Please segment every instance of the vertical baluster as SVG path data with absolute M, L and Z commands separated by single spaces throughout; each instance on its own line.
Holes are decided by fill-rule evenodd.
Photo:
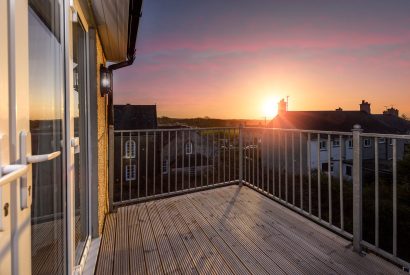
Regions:
M 226 182 L 226 145 L 227 147 L 226 138 L 226 131 L 227 130 L 223 129 L 223 149 L 224 147 L 223 154 L 223 182 Z
M 153 144 L 154 142 L 153 149 L 153 181 L 153 195 L 157 194 L 156 193 L 156 134 L 158 133 L 154 132 L 153 133 Z
M 275 179 L 275 172 L 276 174 L 275 167 L 275 151 L 276 145 L 275 140 L 276 142 L 275 136 L 275 132 L 273 129 L 272 134 L 272 170 L 273 168 L 272 175 L 272 193 L 274 197 L 275 195 L 275 184 L 276 186 Z
M 120 137 L 121 145 L 120 143 L 121 157 L 121 167 L 120 184 L 120 201 L 122 202 L 123 198 L 122 200 L 123 178 L 123 172 L 124 174 L 123 166 L 123 162 L 124 154 L 126 157 L 126 152 L 124 152 L 123 147 L 123 133 L 121 130 Z
M 137 196 L 139 199 L 140 195 L 140 167 L 141 153 L 141 149 L 140 132 L 138 132 L 137 135 L 138 152 L 137 167 L 137 186 Z
M 332 151 L 331 140 L 331 135 L 328 135 L 328 140 L 327 145 L 328 153 L 327 157 L 328 157 L 328 197 L 328 210 L 329 220 L 329 224 L 332 224 L 332 186 L 331 177 L 332 179 L 331 170 L 331 155 Z
M 209 185 L 209 131 L 206 135 L 206 184 Z
M 267 159 L 267 193 L 270 194 L 270 167 L 271 169 L 270 162 L 270 143 L 271 141 L 269 137 L 271 133 L 271 132 L 269 129 L 267 133 L 266 132 L 267 138 L 266 136 L 267 146 L 267 150 L 265 154 L 265 155 Z
M 174 191 L 178 191 L 178 130 L 175 130 L 175 176 Z
M 284 132 L 284 148 L 285 166 L 285 197 L 286 203 L 290 202 L 288 200 L 288 151 L 289 153 L 288 146 L 288 140 L 287 142 L 288 136 L 288 132 Z
M 256 186 L 255 170 L 255 150 L 256 146 L 255 141 L 255 135 L 254 131 L 255 131 L 253 128 L 252 133 L 252 171 L 253 175 L 252 176 L 252 184 L 255 188 L 257 185 Z
M 265 191 L 264 186 L 264 157 L 263 153 L 264 149 L 264 131 L 265 133 L 264 129 L 263 131 L 260 138 L 260 153 L 261 171 L 261 187 L 262 191 Z
M 128 199 L 131 199 L 131 186 L 132 180 L 131 182 L 132 175 L 132 171 L 135 171 L 132 168 L 132 162 L 131 158 L 133 155 L 132 147 L 131 142 L 131 132 L 129 132 L 129 136 L 128 141 L 129 139 L 129 153 L 128 151 L 129 156 L 129 160 L 130 176 L 128 182 L 128 190 L 129 192 Z
M 189 155 L 188 156 L 188 189 L 191 189 L 191 159 L 192 155 L 194 152 L 193 153 L 194 148 L 193 149 L 192 147 L 191 154 Z M 191 130 L 188 130 L 188 140 L 189 144 L 193 144 L 192 145 L 193 148 L 194 146 L 192 141 L 191 138 Z
M 303 135 L 301 131 L 299 134 L 299 166 L 300 164 L 299 171 L 299 179 L 300 197 L 300 209 L 303 210 Z
M 218 156 L 218 174 L 217 172 L 218 176 L 218 183 L 222 182 L 221 181 L 221 173 L 220 169 L 221 170 L 220 166 L 221 166 L 220 164 L 222 156 L 222 152 L 220 151 L 224 148 L 221 145 L 221 134 L 218 130 L 217 139 L 217 145 L 218 149 L 217 149 L 218 154 L 217 158 Z
M 212 135 L 212 159 L 213 157 L 212 166 L 212 176 L 213 178 L 212 183 L 215 184 L 215 132 L 213 132 Z
M 375 158 L 375 245 L 378 249 L 379 245 L 379 161 L 378 138 L 376 137 L 374 138 Z
M 321 218 L 321 169 L 320 164 L 321 166 L 320 159 L 320 144 L 321 140 L 320 138 L 320 134 L 318 134 L 317 137 L 317 173 L 318 195 L 318 216 L 320 220 Z
M 238 164 L 237 166 L 236 155 L 236 148 L 239 148 L 238 149 L 238 155 L 241 149 L 242 150 L 244 148 L 241 148 L 239 140 L 240 139 L 239 134 L 240 136 L 239 129 L 233 129 L 233 164 L 234 163 L 233 168 L 234 166 L 233 173 L 233 179 L 236 180 L 237 180 L 236 175 L 236 169 L 240 167 L 240 163 L 238 160 Z M 238 183 L 242 184 L 243 176 L 243 161 L 241 166 L 242 176 L 237 175 L 239 176 L 237 177 L 240 178 L 242 177 L 242 180 Z M 243 150 L 242 152 L 242 162 L 243 160 Z M 236 135 L 236 131 L 238 130 L 238 135 Z M 238 144 L 235 142 L 238 141 Z M 238 158 L 239 160 L 239 155 Z M 237 145 L 237 147 L 235 146 Z M 239 174 L 239 170 L 238 173 Z
M 201 181 L 201 188 L 203 185 L 203 139 L 202 130 L 197 131 L 199 132 L 200 142 L 201 146 L 199 147 L 201 148 L 200 152 L 200 156 L 201 160 L 200 159 L 201 164 L 200 164 L 201 166 L 200 171 L 201 179 L 200 183 Z
M 161 131 L 161 143 L 160 147 L 161 153 L 161 182 L 160 191 L 162 195 L 163 193 L 163 175 L 164 171 L 163 168 L 164 164 L 163 151 L 164 147 L 163 149 L 163 131 Z
M 339 152 L 339 180 L 340 200 L 340 223 L 342 231 L 344 231 L 344 207 L 343 202 L 344 204 L 343 185 L 343 154 L 344 150 L 343 150 L 345 145 L 343 139 L 342 135 L 340 135 L 339 138 L 339 145 L 340 143 Z
M 228 134 L 228 180 L 230 183 L 231 179 L 231 129 L 229 129 L 227 130 Z
M 184 188 L 185 170 L 184 168 L 185 164 L 185 158 L 186 154 L 185 149 L 186 151 L 185 136 L 185 132 L 183 129 L 181 132 L 182 137 L 181 152 L 181 156 L 182 162 L 181 167 L 182 171 L 181 176 L 182 174 L 182 190 L 186 189 Z M 187 144 L 189 145 L 188 142 Z
M 260 153 L 259 155 L 260 147 L 260 137 L 259 128 L 257 131 L 257 137 L 256 158 L 256 171 L 257 181 L 256 179 L 258 189 L 262 188 L 261 187 L 260 180 L 260 174 L 259 176 L 260 169 L 259 164 L 260 166 Z
M 149 196 L 148 195 L 148 163 L 148 155 L 149 147 L 148 132 L 145 132 L 146 137 L 145 148 L 146 146 L 145 163 L 145 169 L 146 167 L 145 176 L 146 174 L 145 183 L 145 197 Z
M 279 198 L 282 199 L 282 195 L 281 182 L 282 182 L 281 178 L 281 149 L 282 145 L 281 136 L 281 131 L 278 131 L 278 186 Z
M 170 167 L 171 153 L 171 131 L 168 131 L 168 150 L 167 163 L 168 181 L 168 193 L 172 192 L 171 191 L 171 171 Z
M 308 191 L 309 207 L 309 214 L 312 214 L 312 201 L 311 182 L 311 160 L 311 133 L 308 133 L 307 153 L 307 159 L 308 177 Z
M 197 140 L 199 135 L 197 130 L 196 132 L 195 130 L 195 134 L 194 143 L 195 141 L 194 149 L 195 147 L 194 152 L 195 150 L 194 157 L 194 173 L 195 181 L 194 183 L 195 187 L 196 190 L 197 186 L 197 148 L 198 142 Z
M 292 141 L 292 203 L 294 207 L 295 205 L 295 156 L 294 139 L 294 132 L 291 133 Z
M 397 139 L 395 138 L 391 141 L 393 141 L 393 156 L 392 160 L 393 164 L 393 255 L 397 257 Z

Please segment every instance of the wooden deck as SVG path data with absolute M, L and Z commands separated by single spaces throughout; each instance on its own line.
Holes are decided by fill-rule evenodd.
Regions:
M 96 274 L 399 274 L 401 270 L 390 263 L 372 254 L 361 256 L 353 251 L 349 242 L 301 216 L 254 191 L 247 187 L 230 186 L 119 208 L 117 213 L 108 215 L 106 221 L 97 265 Z

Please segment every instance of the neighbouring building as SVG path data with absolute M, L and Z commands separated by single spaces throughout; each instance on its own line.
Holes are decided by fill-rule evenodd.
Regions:
M 330 144 L 329 141 L 329 135 L 323 134 L 319 136 L 316 134 L 310 136 L 310 161 L 311 169 L 315 170 L 319 169 L 323 172 L 327 172 L 329 168 L 329 155 L 330 157 L 330 168 L 332 176 L 337 176 L 341 166 L 343 176 L 348 179 L 352 177 L 353 143 L 352 137 L 337 134 L 343 132 L 351 132 L 355 124 L 360 125 L 364 133 L 391 134 L 405 135 L 410 133 L 410 122 L 400 117 L 397 109 L 392 108 L 388 109 L 382 114 L 372 114 L 371 109 L 371 104 L 364 100 L 360 103 L 360 109 L 356 111 L 345 111 L 339 107 L 334 111 L 288 111 L 286 102 L 283 100 L 279 102 L 278 115 L 269 123 L 269 127 L 273 128 L 336 132 L 330 136 Z M 366 167 L 374 167 L 375 149 L 375 142 L 377 142 L 379 162 L 382 169 L 391 170 L 391 161 L 393 153 L 392 139 L 378 138 L 377 139 L 364 137 L 361 139 L 363 164 Z M 397 139 L 397 160 L 403 159 L 404 154 L 408 151 L 409 143 L 408 141 Z M 308 141 L 307 134 L 302 137 L 304 146 Z M 306 145 L 305 147 L 303 155 L 307 155 Z M 304 160 L 308 157 L 303 156 Z

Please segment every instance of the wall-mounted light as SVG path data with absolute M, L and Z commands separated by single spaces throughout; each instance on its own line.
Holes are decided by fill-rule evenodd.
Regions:
M 102 65 L 100 67 L 100 89 L 101 95 L 102 97 L 112 92 L 113 82 L 112 75 L 112 71 Z

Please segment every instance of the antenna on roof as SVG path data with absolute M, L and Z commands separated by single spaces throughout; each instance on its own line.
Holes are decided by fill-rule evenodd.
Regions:
M 286 96 L 286 111 L 289 111 L 289 97 L 291 96 Z

